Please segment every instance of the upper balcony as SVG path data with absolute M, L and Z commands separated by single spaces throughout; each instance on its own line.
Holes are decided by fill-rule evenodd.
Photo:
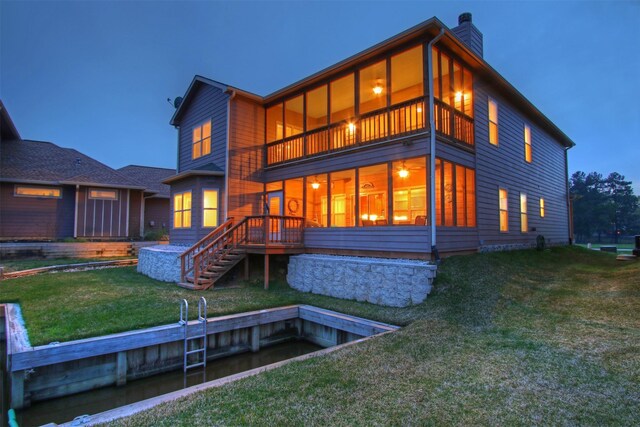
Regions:
M 267 165 L 271 166 L 391 140 L 422 133 L 429 131 L 428 100 L 424 85 L 428 77 L 424 70 L 424 45 L 418 45 L 320 85 L 267 107 L 266 120 Z M 447 54 L 433 49 L 434 95 L 435 99 L 434 112 L 436 131 L 447 139 L 470 147 L 474 145 L 473 114 L 473 85 L 471 73 Z

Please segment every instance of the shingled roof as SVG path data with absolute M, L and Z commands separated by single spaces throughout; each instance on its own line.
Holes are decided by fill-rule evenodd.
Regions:
M 13 182 L 52 184 L 75 184 L 117 188 L 146 189 L 145 185 L 73 149 L 60 147 L 52 143 L 39 141 L 18 140 L 16 141 L 2 141 L 2 147 L 0 155 L 0 181 Z
M 174 169 L 163 168 L 133 165 L 129 165 L 116 170 L 119 172 L 131 178 L 145 186 L 147 190 L 155 192 L 154 197 L 170 198 L 170 186 L 162 183 L 163 180 L 176 174 L 176 170 Z

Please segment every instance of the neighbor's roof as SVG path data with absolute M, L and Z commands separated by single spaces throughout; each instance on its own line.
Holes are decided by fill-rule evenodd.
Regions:
M 498 88 L 500 94 L 532 117 L 554 137 L 566 147 L 571 147 L 576 144 L 548 118 L 541 112 L 522 94 L 482 58 L 476 54 L 445 25 L 435 16 L 407 30 L 301 80 L 263 97 L 233 87 L 201 76 L 195 76 L 185 95 L 182 103 L 173 116 L 170 124 L 175 125 L 196 88 L 203 84 L 208 84 L 220 88 L 225 91 L 235 91 L 266 104 L 293 93 L 309 85 L 320 82 L 369 58 L 373 57 L 384 50 L 401 45 L 421 35 L 434 37 L 443 29 L 444 35 L 439 43 L 443 43 L 470 65 L 476 75 L 480 76 Z
M 20 135 L 11 118 L 6 108 L 0 99 L 0 140 L 16 140 L 21 139 Z
M 210 162 L 203 165 L 196 167 L 166 178 L 162 182 L 165 184 L 170 184 L 188 177 L 195 176 L 224 176 L 224 170 L 212 162 Z
M 145 186 L 113 169 L 73 149 L 60 147 L 49 142 L 21 140 L 3 141 L 0 156 L 0 181 L 40 184 L 50 184 L 57 185 L 66 184 L 73 185 L 77 184 L 104 187 L 138 189 L 143 190 Z
M 163 180 L 176 174 L 176 169 L 172 169 L 134 165 L 129 165 L 116 170 L 119 172 L 140 183 L 146 187 L 148 191 L 155 192 L 153 197 L 170 198 L 170 186 L 162 183 Z

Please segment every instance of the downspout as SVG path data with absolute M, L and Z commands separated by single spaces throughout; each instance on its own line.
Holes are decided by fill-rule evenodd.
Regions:
M 427 48 L 429 99 L 430 143 L 430 214 L 431 236 L 431 252 L 437 262 L 440 260 L 436 244 L 436 221 L 435 172 L 436 158 L 435 154 L 436 150 L 436 136 L 434 110 L 433 67 L 432 48 L 435 43 L 446 33 L 443 27 L 437 36 L 428 43 Z
M 573 245 L 573 220 L 571 199 L 569 183 L 568 164 L 568 153 L 569 147 L 566 147 L 564 151 L 565 161 L 565 180 L 566 192 L 567 204 L 568 226 L 568 239 L 569 245 Z
M 79 186 L 80 185 L 76 184 L 75 197 L 74 218 L 74 226 L 73 237 L 77 239 L 78 231 L 78 220 L 79 200 Z
M 229 219 L 228 215 L 229 207 L 229 158 L 230 136 L 230 123 L 231 105 L 231 101 L 235 98 L 236 94 L 235 90 L 231 89 L 230 91 L 231 93 L 228 99 L 227 110 L 227 117 L 226 142 L 225 165 L 225 196 L 224 217 L 227 221 Z

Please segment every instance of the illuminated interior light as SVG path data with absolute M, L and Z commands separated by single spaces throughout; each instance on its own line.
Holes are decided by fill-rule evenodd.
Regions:
M 373 214 L 369 216 L 369 218 L 370 220 L 375 221 L 378 219 L 378 215 Z
M 405 162 L 403 160 L 401 167 L 398 172 L 398 176 L 403 179 L 408 177 L 409 176 L 409 172 L 406 167 L 405 164 Z
M 356 129 L 356 125 L 353 123 L 348 123 L 348 129 L 350 133 L 354 133 Z
M 408 217 L 406 215 L 402 215 L 400 216 L 394 216 L 394 221 L 404 221 L 408 220 Z
M 461 101 L 463 94 L 464 93 L 460 92 L 461 91 L 455 93 L 455 100 L 457 101 Z
M 383 89 L 381 85 L 377 84 L 373 89 L 374 94 L 379 95 L 383 92 Z
M 317 180 L 317 177 L 314 177 L 314 181 L 311 184 L 312 189 L 315 190 L 316 190 L 320 188 L 320 184 Z
M 417 112 L 420 113 L 422 113 L 422 107 L 418 106 L 417 108 Z
M 361 217 L 362 220 L 367 220 L 369 219 L 369 215 L 367 214 L 363 214 Z

